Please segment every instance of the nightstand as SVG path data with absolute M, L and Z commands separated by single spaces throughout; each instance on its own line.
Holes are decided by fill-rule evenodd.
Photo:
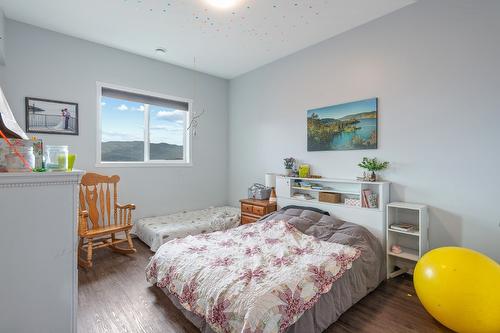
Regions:
M 240 199 L 241 207 L 241 224 L 245 224 L 252 223 L 256 221 L 262 217 L 268 214 L 277 210 L 277 203 L 271 203 L 267 200 L 247 199 Z

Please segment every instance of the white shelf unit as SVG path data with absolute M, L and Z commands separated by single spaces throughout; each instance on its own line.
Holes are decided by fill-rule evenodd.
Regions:
M 385 206 L 389 202 L 390 194 L 390 182 L 374 182 L 328 178 L 304 178 L 281 176 L 277 176 L 276 181 L 276 190 L 279 208 L 289 205 L 295 205 L 313 207 L 327 211 L 332 215 L 342 220 L 358 224 L 364 226 L 379 239 L 384 249 L 386 246 L 386 229 Z M 369 208 L 358 206 L 352 206 L 344 204 L 344 198 L 352 198 L 361 199 L 361 194 L 364 189 L 369 189 L 378 196 L 378 205 L 374 208 Z M 320 192 L 340 193 L 342 202 L 338 203 L 323 202 L 318 200 Z M 325 187 L 327 186 L 331 188 L 327 190 L 321 189 L 302 188 L 297 182 L 305 181 Z M 298 193 L 306 193 L 312 196 L 311 201 L 293 196 Z
M 326 178 L 309 178 L 289 177 L 279 176 L 277 179 L 276 191 L 278 196 L 289 198 L 300 201 L 326 203 L 326 204 L 346 206 L 344 203 L 345 198 L 352 198 L 360 200 L 360 206 L 348 206 L 358 208 L 383 210 L 385 205 L 388 201 L 388 197 L 384 194 L 389 192 L 382 189 L 389 186 L 389 182 L 375 182 Z M 371 208 L 365 207 L 361 207 L 361 199 L 362 191 L 368 189 L 373 193 L 377 194 L 377 207 Z M 337 193 L 341 195 L 341 203 L 336 203 L 322 202 L 318 200 L 319 192 Z M 329 189 L 321 189 L 305 188 L 300 185 L 300 182 L 307 182 L 313 184 L 317 184 L 324 187 L 329 187 Z M 312 199 L 305 199 L 294 197 L 294 195 L 304 193 L 311 195 Z
M 387 256 L 387 278 L 392 278 L 404 273 L 408 273 L 412 274 L 417 261 L 428 251 L 429 247 L 428 235 L 429 229 L 428 208 L 424 205 L 400 202 L 388 203 L 386 212 L 387 222 L 387 231 L 386 229 L 387 246 L 386 250 Z M 390 226 L 396 223 L 407 223 L 415 225 L 415 231 L 402 231 L 391 229 Z M 402 253 L 393 253 L 390 248 L 396 244 L 402 247 Z

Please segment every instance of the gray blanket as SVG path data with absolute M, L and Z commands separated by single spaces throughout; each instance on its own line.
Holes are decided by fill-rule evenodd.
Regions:
M 265 217 L 260 221 L 275 220 L 283 220 L 288 222 L 304 233 L 318 238 L 324 241 L 338 243 L 355 247 L 362 251 L 361 257 L 354 262 L 352 268 L 345 273 L 340 279 L 335 282 L 329 292 L 321 296 L 315 306 L 305 312 L 296 323 L 287 329 L 286 333 L 311 333 L 322 332 L 337 320 L 339 316 L 362 298 L 375 289 L 385 277 L 385 265 L 382 247 L 376 237 L 363 227 L 358 225 L 338 220 L 333 217 L 305 208 L 286 208 Z M 212 329 L 200 318 L 183 308 L 176 299 L 165 290 L 164 291 L 172 301 L 195 326 L 199 328 L 202 333 L 214 333 Z

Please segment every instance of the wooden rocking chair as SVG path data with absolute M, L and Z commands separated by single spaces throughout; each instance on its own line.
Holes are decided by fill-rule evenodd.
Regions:
M 121 205 L 117 203 L 117 187 L 120 177 L 116 175 L 110 177 L 93 173 L 87 173 L 82 177 L 79 196 L 80 197 L 79 226 L 78 231 L 79 235 L 78 260 L 79 265 L 85 268 L 91 268 L 93 250 L 100 248 L 107 247 L 116 252 L 124 254 L 130 254 L 136 252 L 130 235 L 132 210 L 136 209 L 134 204 Z M 118 239 L 115 235 L 120 232 L 125 232 L 125 239 Z M 117 244 L 128 242 L 128 248 L 117 247 Z M 81 256 L 82 252 L 86 252 L 85 260 Z M 111 206 L 111 200 L 113 200 L 113 206 Z

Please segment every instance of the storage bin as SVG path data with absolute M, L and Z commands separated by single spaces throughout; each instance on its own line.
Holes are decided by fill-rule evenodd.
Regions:
M 345 205 L 350 206 L 362 207 L 361 206 L 361 201 L 359 199 L 351 198 L 345 198 L 345 202 L 344 200 Z
M 31 140 L 13 139 L 9 139 L 11 145 L 15 147 L 18 151 L 27 161 L 31 168 L 41 168 L 42 166 L 43 153 L 42 148 L 42 140 Z M 16 156 L 8 163 L 11 163 L 10 167 L 7 166 L 7 161 L 8 155 L 11 155 L 12 151 L 11 147 L 3 140 L 0 139 L 0 172 L 9 171 L 6 169 L 25 169 L 23 170 L 15 170 L 18 171 L 28 171 L 24 166 L 20 159 Z M 19 165 L 19 163 L 22 163 L 22 166 L 18 168 L 15 164 Z M 34 165 L 31 160 L 34 155 Z
M 33 147 L 25 146 L 19 146 L 15 148 L 9 148 L 9 152 L 5 156 L 5 166 L 8 172 L 30 172 L 35 166 L 35 156 L 33 152 Z M 28 165 L 29 169 L 27 167 L 24 163 L 15 152 L 15 150 L 22 156 Z
M 262 200 L 266 200 L 270 198 L 271 192 L 272 189 L 261 184 L 260 184 L 255 183 L 257 184 L 255 184 L 248 188 L 248 198 Z
M 335 203 L 341 203 L 341 196 L 339 193 L 325 192 L 320 192 L 319 195 L 318 201 L 322 202 Z

